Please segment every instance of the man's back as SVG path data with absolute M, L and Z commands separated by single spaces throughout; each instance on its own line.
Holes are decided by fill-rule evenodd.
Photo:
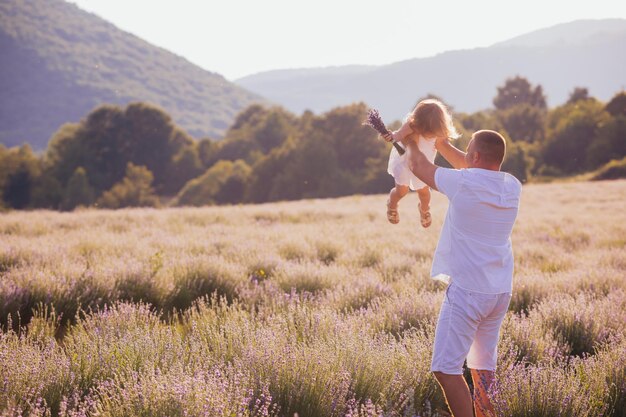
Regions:
M 449 276 L 454 283 L 463 288 L 484 293 L 496 293 L 511 292 L 513 271 L 513 257 L 510 236 L 518 211 L 521 189 L 521 185 L 517 179 L 508 173 L 477 168 L 457 170 L 438 168 L 435 174 L 435 181 L 438 189 L 449 198 L 450 203 L 433 262 L 432 276 Z

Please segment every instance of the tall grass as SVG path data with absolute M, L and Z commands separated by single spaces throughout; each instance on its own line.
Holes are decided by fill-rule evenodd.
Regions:
M 445 416 L 447 409 L 440 390 L 429 371 L 434 329 L 443 294 L 443 285 L 429 279 L 430 262 L 444 215 L 446 201 L 435 192 L 432 201 L 433 227 L 421 229 L 414 195 L 401 202 L 402 222 L 396 226 L 387 224 L 383 195 L 246 206 L 167 209 L 89 210 L 72 213 L 10 212 L 0 216 L 0 416 L 294 416 Z M 626 181 L 527 185 L 513 239 L 517 265 L 513 299 L 502 329 L 497 383 L 492 394 L 500 416 L 624 416 L 626 392 L 626 262 L 624 256 Z

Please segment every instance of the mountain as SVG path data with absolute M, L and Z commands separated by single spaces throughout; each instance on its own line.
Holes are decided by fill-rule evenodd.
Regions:
M 495 46 L 512 46 L 541 47 L 570 44 L 577 44 L 589 42 L 593 43 L 597 42 L 603 38 L 623 37 L 626 31 L 626 20 L 622 19 L 601 19 L 597 20 L 580 20 L 561 24 L 538 30 L 495 44 Z
M 1 0 L 0 5 L 0 49 L 2 56 L 0 63 L 0 143 L 10 146 L 27 142 L 37 149 L 43 149 L 52 134 L 65 122 L 76 122 L 102 103 L 126 104 L 133 101 L 145 101 L 158 105 L 171 115 L 174 122 L 196 137 L 208 136 L 214 138 L 221 137 L 238 112 L 252 103 L 264 101 L 261 97 L 233 84 L 218 74 L 209 72 L 172 53 L 152 45 L 120 29 L 98 17 L 62 0 Z
M 365 67 L 361 66 L 272 71 L 240 78 L 236 83 L 298 113 L 306 109 L 321 112 L 337 106 L 358 101 L 363 101 L 380 110 L 383 117 L 389 120 L 403 117 L 419 98 L 431 93 L 441 97 L 457 111 L 472 112 L 491 107 L 497 86 L 501 86 L 507 78 L 517 75 L 527 77 L 532 84 L 542 84 L 551 106 L 563 103 L 575 87 L 587 87 L 593 96 L 607 100 L 626 85 L 626 20 L 621 19 L 575 21 L 535 31 L 488 47 L 446 52 L 429 58 L 417 58 L 382 66 Z

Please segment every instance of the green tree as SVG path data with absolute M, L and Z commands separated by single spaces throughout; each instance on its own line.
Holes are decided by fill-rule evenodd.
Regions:
M 80 166 L 85 167 L 91 182 L 99 192 L 110 188 L 114 184 L 122 179 L 128 162 L 133 152 L 131 141 L 136 139 L 124 132 L 124 110 L 114 105 L 103 105 L 91 112 L 82 123 L 77 133 L 81 154 L 78 161 L 73 161 L 64 161 L 71 169 L 71 174 Z
M 626 178 L 626 157 L 619 160 L 613 160 L 609 162 L 600 168 L 591 179 L 594 180 L 611 180 L 615 179 Z
M 151 172 L 144 166 L 137 166 L 130 162 L 127 165 L 125 177 L 119 182 L 113 185 L 111 189 L 103 193 L 96 203 L 100 207 L 116 209 L 126 207 L 134 207 L 159 206 L 159 201 L 152 187 L 152 183 L 154 178 Z
M 230 174 L 221 185 L 215 196 L 214 200 L 218 204 L 227 204 L 242 203 L 244 200 L 247 184 L 252 169 L 242 160 L 234 161 Z
M 316 117 L 310 112 L 305 112 L 299 120 L 289 121 L 289 126 L 296 127 L 279 148 L 275 148 L 254 163 L 246 192 L 246 200 L 256 202 L 347 195 L 359 192 L 379 192 L 390 183 L 386 168 L 389 149 L 384 141 L 378 139 L 378 135 L 362 123 L 368 110 L 364 103 L 360 103 L 337 108 Z
M 590 99 L 558 107 L 550 112 L 548 118 L 548 131 L 546 141 L 540 152 L 542 162 L 564 174 L 570 174 L 581 173 L 588 169 L 587 162 L 588 147 L 596 140 L 599 127 L 608 122 L 611 116 L 605 110 L 603 104 L 594 99 Z
M 282 145 L 294 129 L 292 125 L 290 125 L 288 118 L 284 111 L 280 110 L 274 109 L 265 117 L 261 125 L 254 135 L 255 140 L 260 146 L 263 152 L 266 153 L 277 147 Z
M 0 144 L 0 190 L 4 189 L 5 184 L 10 171 L 10 165 L 9 167 L 10 160 L 9 156 L 10 154 L 9 150 L 2 144 Z
M 530 143 L 542 141 L 544 139 L 545 129 L 546 114 L 545 110 L 531 105 L 527 103 L 522 103 L 497 112 L 498 117 L 504 129 L 513 140 L 518 141 L 522 141 Z
M 290 155 L 289 159 L 273 180 L 271 185 L 269 197 L 270 201 L 281 200 L 290 200 L 304 198 L 334 197 L 347 193 L 346 175 L 340 171 L 336 149 L 332 147 L 332 143 L 308 139 L 303 141 Z
M 228 132 L 236 131 L 246 127 L 254 126 L 258 124 L 263 118 L 267 113 L 267 109 L 263 106 L 259 104 L 252 104 L 238 114 L 235 119 Z
M 168 177 L 164 184 L 167 190 L 179 190 L 190 180 L 200 175 L 204 170 L 196 146 L 186 146 L 180 150 L 178 154 L 173 157 L 170 165 Z
M 507 172 L 515 176 L 520 182 L 524 183 L 529 180 L 534 161 L 529 152 L 529 145 L 522 142 L 509 142 L 507 145 L 506 156 L 502 166 L 502 171 Z
M 621 91 L 614 96 L 606 105 L 606 111 L 610 113 L 613 117 L 622 116 L 626 116 L 626 91 Z
M 171 117 L 160 108 L 144 103 L 130 103 L 124 111 L 124 129 L 116 139 L 127 145 L 129 151 L 128 160 L 134 164 L 144 166 L 154 174 L 154 187 L 159 193 L 169 195 L 176 193 L 179 189 L 189 178 L 183 176 L 177 181 L 172 181 L 171 170 L 179 167 L 175 158 L 189 148 L 191 153 L 195 152 L 193 139 L 173 123 Z
M 293 157 L 293 152 L 295 152 L 295 141 L 288 140 L 283 146 L 274 149 L 267 155 L 259 159 L 252 167 L 252 171 L 250 176 L 245 194 L 245 201 L 257 203 L 269 202 L 273 194 L 272 191 L 274 181 L 280 172 L 284 171 L 286 165 Z
M 34 183 L 31 195 L 31 206 L 36 208 L 57 209 L 59 208 L 64 195 L 64 190 L 60 182 L 48 172 L 44 170 L 42 174 L 38 177 Z
M 588 89 L 583 87 L 576 87 L 570 94 L 566 104 L 572 104 L 582 100 L 586 100 L 590 98 L 588 91 Z
M 387 171 L 390 147 L 381 148 L 380 156 L 367 159 L 365 173 L 360 188 L 360 192 L 365 194 L 382 193 L 388 192 L 394 185 L 393 178 L 389 175 Z
M 484 129 L 492 130 L 502 132 L 505 128 L 497 116 L 496 112 L 491 110 L 487 110 L 485 111 L 481 111 L 470 114 L 463 113 L 455 115 L 463 130 L 467 132 L 473 132 Z
M 590 169 L 594 169 L 612 160 L 619 160 L 626 156 L 626 115 L 612 118 L 600 126 L 594 141 L 590 145 L 586 157 L 586 166 Z
M 533 87 L 525 77 L 517 76 L 512 78 L 508 78 L 503 86 L 497 88 L 497 94 L 493 101 L 494 106 L 498 110 L 504 110 L 523 103 L 542 109 L 546 109 L 547 105 L 543 90 L 540 85 Z
M 197 148 L 198 156 L 204 169 L 207 169 L 217 161 L 216 157 L 219 144 L 209 138 L 204 138 L 199 140 L 197 144 Z
M 94 202 L 95 198 L 94 191 L 89 182 L 85 169 L 81 167 L 78 167 L 70 178 L 67 184 L 61 205 L 62 210 L 71 210 L 78 206 L 89 206 Z
M 2 198 L 6 206 L 17 209 L 22 209 L 31 206 L 31 198 L 34 186 L 41 174 L 41 163 L 28 144 L 20 147 L 14 147 L 7 150 L 3 145 L 0 151 L 0 184 L 2 192 Z
M 7 206 L 17 209 L 24 209 L 30 204 L 30 193 L 33 180 L 26 166 L 20 165 L 17 169 L 9 174 L 3 192 L 3 199 Z
M 507 79 L 504 85 L 497 88 L 497 94 L 493 101 L 496 111 L 495 115 L 502 125 L 502 126 L 513 140 L 521 140 L 532 143 L 543 139 L 545 131 L 545 118 L 547 105 L 543 90 L 540 85 L 533 87 L 527 79 L 523 77 L 518 76 Z
M 158 192 L 164 194 L 174 193 L 187 179 L 178 182 L 171 180 L 170 171 L 175 168 L 174 158 L 181 153 L 184 148 L 194 148 L 194 141 L 187 134 L 173 124 L 170 117 L 159 108 L 143 103 L 131 103 L 125 108 L 109 105 L 100 106 L 90 113 L 86 119 L 77 124 L 65 125 L 55 134 L 51 140 L 45 156 L 45 166 L 64 187 L 78 167 L 83 166 L 94 189 L 99 193 L 110 188 L 124 177 L 128 162 L 146 167 L 154 174 L 154 185 Z
M 298 119 L 279 108 L 266 109 L 259 106 L 253 106 L 240 114 L 214 158 L 231 160 L 244 159 L 251 164 L 252 170 L 246 187 L 245 200 L 257 202 L 308 197 L 326 197 L 350 194 L 367 189 L 363 184 L 367 174 L 374 164 L 382 161 L 381 152 L 385 152 L 385 143 L 370 129 L 362 124 L 368 108 L 362 103 L 332 109 L 319 117 L 307 111 Z
M 329 197 L 352 194 L 363 191 L 363 183 L 371 167 L 372 160 L 381 160 L 381 155 L 386 149 L 386 143 L 378 139 L 378 135 L 369 128 L 362 125 L 367 111 L 367 106 L 362 103 L 336 108 L 320 116 L 309 117 L 306 123 L 307 127 L 303 129 L 293 143 L 293 147 L 281 168 L 273 179 L 268 196 L 270 200 L 322 197 Z
M 54 133 L 49 142 L 43 157 L 44 167 L 63 187 L 75 171 L 77 167 L 82 166 L 87 162 L 87 144 L 82 139 L 81 124 L 75 123 L 69 123 L 63 125 Z
M 175 204 L 181 206 L 197 206 L 210 205 L 220 203 L 231 203 L 242 202 L 244 197 L 244 187 L 251 170 L 249 166 L 242 160 L 233 161 L 220 161 L 207 170 L 203 175 L 188 182 L 179 193 L 175 200 Z
M 377 134 L 370 128 L 362 124 L 368 109 L 364 103 L 360 103 L 334 109 L 330 111 L 313 121 L 311 130 L 305 133 L 311 141 L 325 142 L 334 149 L 340 169 L 347 171 L 352 174 L 357 175 L 362 174 L 366 167 L 366 159 L 377 157 L 385 145 L 384 141 L 379 140 Z
M 251 131 L 246 134 L 242 132 L 238 132 L 237 136 L 233 136 L 223 139 L 223 141 L 219 143 L 217 151 L 214 156 L 215 162 L 222 160 L 234 161 L 241 159 L 253 164 L 262 154 L 262 149 L 258 143 L 254 139 Z
M 269 153 L 273 149 L 282 145 L 288 137 L 296 135 L 298 131 L 298 121 L 296 117 L 283 109 L 278 107 L 266 108 L 259 105 L 252 105 L 240 113 L 231 127 L 227 132 L 224 139 L 219 143 L 217 151 L 213 155 L 214 161 L 221 160 L 227 160 L 234 161 L 238 159 L 242 159 L 252 165 L 265 154 Z
M 232 125 L 227 131 L 223 140 L 218 143 L 217 149 L 214 153 L 214 159 L 210 165 L 220 160 L 234 161 L 241 159 L 247 161 L 250 165 L 263 153 L 263 149 L 261 145 L 255 138 L 256 133 L 262 126 L 269 112 L 267 108 L 258 104 L 254 104 L 245 109 L 237 115 Z

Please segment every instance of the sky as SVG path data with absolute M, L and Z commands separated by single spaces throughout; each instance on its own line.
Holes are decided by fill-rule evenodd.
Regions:
M 418 0 L 187 0 L 70 0 L 80 7 L 151 43 L 182 56 L 204 69 L 221 74 L 230 81 L 244 76 L 275 69 L 302 68 L 348 65 L 382 65 L 414 58 L 432 56 L 445 51 L 488 46 L 534 30 L 580 19 L 626 18 L 626 1 L 612 0 L 579 1 L 545 0 L 508 1 L 504 0 Z

